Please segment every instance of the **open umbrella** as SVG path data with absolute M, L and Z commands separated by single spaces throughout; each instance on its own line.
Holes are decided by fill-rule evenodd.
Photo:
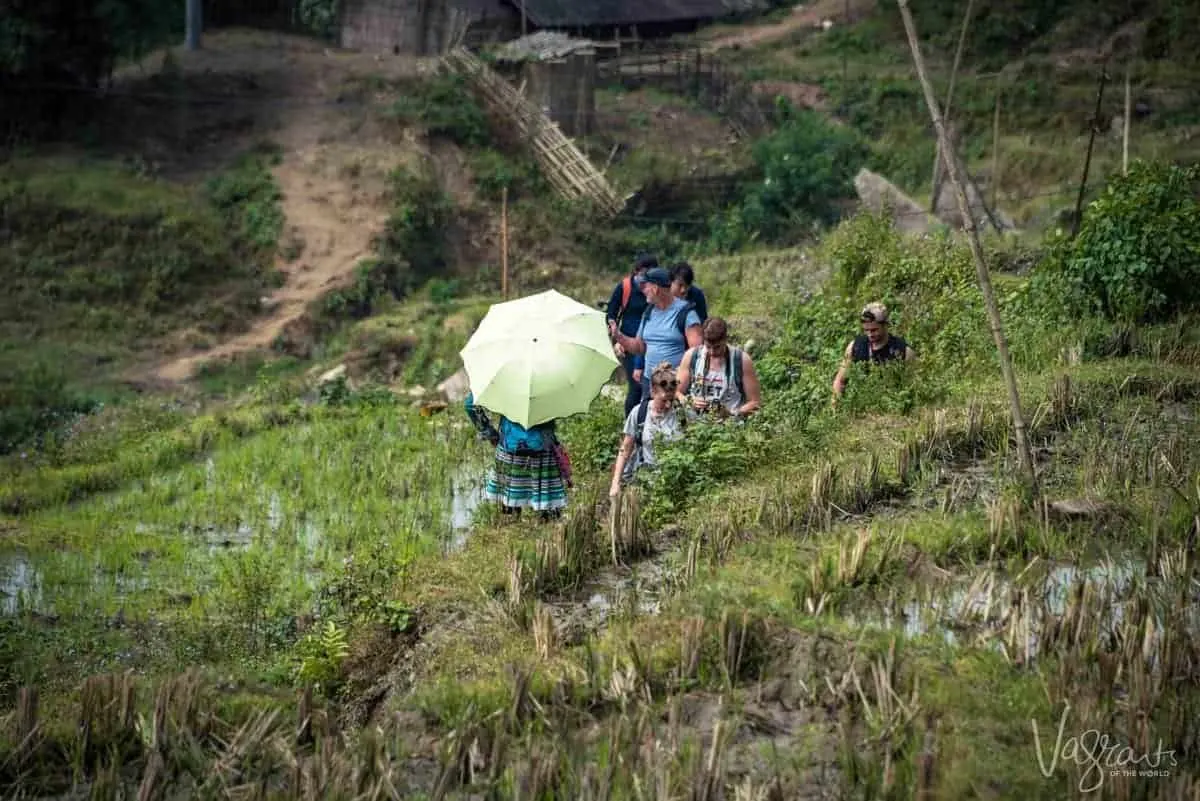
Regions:
M 605 314 L 553 290 L 493 305 L 461 353 L 476 403 L 527 428 L 557 418 L 586 411 L 618 364 L 609 341 Z

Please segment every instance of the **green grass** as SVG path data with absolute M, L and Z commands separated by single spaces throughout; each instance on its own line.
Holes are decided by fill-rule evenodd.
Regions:
M 0 395 L 0 449 L 7 451 L 114 394 L 115 376 L 141 354 L 177 330 L 192 326 L 203 336 L 236 330 L 256 310 L 258 299 L 271 279 L 273 247 L 282 223 L 278 192 L 259 155 L 253 153 L 202 190 L 147 178 L 115 163 L 68 157 L 15 159 L 0 167 L 0 203 L 11 238 L 0 257 L 0 273 L 7 289 L 0 304 Z
M 1047 499 L 1101 499 L 1112 514 L 1074 523 L 1049 518 L 1017 475 L 1006 396 L 962 241 L 903 242 L 865 218 L 810 246 L 703 258 L 704 243 L 642 231 L 663 260 L 690 256 L 713 313 L 728 317 L 736 343 L 750 341 L 766 387 L 764 411 L 743 428 L 692 429 L 688 442 L 663 450 L 663 469 L 640 500 L 652 548 L 636 552 L 628 520 L 612 532 L 602 499 L 618 441 L 619 404 L 605 399 L 561 427 L 578 475 L 569 518 L 557 526 L 501 520 L 490 506 L 478 510 L 468 537 L 447 553 L 454 483 L 481 476 L 489 456 L 455 406 L 426 418 L 382 385 L 431 388 L 458 368 L 457 352 L 496 295 L 496 265 L 441 273 L 442 247 L 412 250 L 426 262 L 412 275 L 403 261 L 412 244 L 445 220 L 396 214 L 389 272 L 371 274 L 332 302 L 343 306 L 310 363 L 247 361 L 200 376 L 208 398 L 195 409 L 150 398 L 110 406 L 0 464 L 0 578 L 26 591 L 0 621 L 0 709 L 15 709 L 19 686 L 39 686 L 47 740 L 26 780 L 62 779 L 82 752 L 78 721 L 87 704 L 77 688 L 88 675 L 134 670 L 141 675 L 137 711 L 150 722 L 159 710 L 147 684 L 201 666 L 217 689 L 218 737 L 173 740 L 169 758 L 204 777 L 294 791 L 293 759 L 356 793 L 382 773 L 429 791 L 431 760 L 468 749 L 506 755 L 503 769 L 467 792 L 510 799 L 522 780 L 530 797 L 582 797 L 589 770 L 621 763 L 611 799 L 634 799 L 665 785 L 678 797 L 700 797 L 709 754 L 787 799 L 813 791 L 816 775 L 853 797 L 917 796 L 926 735 L 934 746 L 932 799 L 1062 798 L 1078 770 L 1045 779 L 1036 762 L 1029 720 L 1052 728 L 1064 699 L 1078 699 L 1078 725 L 1119 733 L 1131 709 L 1146 712 L 1150 738 L 1180 739 L 1200 697 L 1146 675 L 1149 614 L 1165 638 L 1155 656 L 1180 672 L 1196 638 L 1177 616 L 1195 565 L 1184 559 L 1200 504 L 1196 493 L 1200 343 L 1191 317 L 1137 330 L 1126 343 L 1101 319 L 1054 326 L 1032 313 L 1022 276 L 997 275 L 1031 437 L 1043 454 L 1040 485 Z M 517 294 L 551 285 L 587 303 L 606 296 L 639 235 L 584 220 L 564 235 L 562 217 L 534 197 L 512 202 Z M 918 183 L 924 158 L 920 104 L 898 50 L 870 47 L 879 31 L 866 27 L 858 44 L 879 118 L 852 121 Z M 829 385 L 862 301 L 884 297 L 923 357 L 907 371 L 856 377 L 837 411 L 829 407 Z M 1094 566 L 1106 555 L 1159 573 L 1118 591 L 1127 627 L 1101 638 L 1100 584 L 1064 605 L 1075 626 L 1046 627 L 1041 592 L 1051 569 Z M 237 201 L 201 214 L 264 244 L 275 221 L 240 202 L 272 204 L 270 188 L 245 178 L 216 194 Z M 438 112 L 435 93 L 406 96 L 395 113 L 466 141 L 476 134 L 477 115 L 460 99 Z M 660 609 L 641 613 L 626 595 L 603 625 L 569 615 L 623 582 L 630 569 L 648 577 Z M 946 608 L 983 574 L 1005 584 L 992 618 L 981 622 Z M 525 241 L 567 242 L 594 232 L 606 238 L 584 245 L 612 257 L 592 273 L 576 269 L 577 240 L 561 259 L 530 257 Z M 317 676 L 318 749 L 297 741 L 293 687 Z M 187 212 L 174 188 L 137 184 L 111 206 Z M 30 174 L 33 197 L 63 194 L 99 215 L 105 191 Z M 729 712 L 759 715 L 730 745 L 708 746 L 712 720 Z M 1047 140 L 1029 139 L 1030 174 L 1070 175 Z M 278 711 L 252 756 L 228 753 L 238 728 Z M 1002 266 L 1033 258 L 1030 244 L 989 241 L 989 252 Z M 792 63 L 838 75 L 839 54 L 812 47 Z M 513 165 L 491 154 L 475 161 L 490 194 Z M 345 362 L 354 386 L 311 387 L 311 374 Z M 1028 665 L 1017 655 L 1024 624 L 1037 625 L 1041 644 Z M 124 768 L 134 782 L 148 760 L 141 729 Z M 930 612 L 910 635 L 893 614 L 914 602 Z M 964 109 L 983 120 L 987 93 L 964 88 Z M 794 716 L 791 734 L 776 737 L 762 719 Z M 798 702 L 784 706 L 765 696 L 774 681 Z M 422 184 L 436 212 L 450 214 L 439 189 Z M 669 710 L 680 702 L 693 710 L 676 726 Z M 86 776 L 105 764 L 100 737 Z M 17 753 L 8 729 L 0 733 L 5 755 Z M 0 783 L 18 775 L 0 758 Z M 914 702 L 911 717 L 888 698 Z
M 1097 67 L 1085 63 L 1059 65 L 1060 53 L 1099 43 L 1111 30 L 1093 11 L 1081 16 L 1092 20 L 1080 37 L 1069 35 L 1065 28 L 1038 30 L 1032 42 L 986 45 L 987 37 L 1026 29 L 1023 24 L 997 29 L 993 11 L 976 20 L 956 85 L 951 115 L 962 136 L 962 151 L 973 174 L 987 176 L 992 172 L 993 116 L 997 93 L 1001 94 L 999 206 L 1019 225 L 1040 228 L 1054 224 L 1053 214 L 1072 207 L 1082 172 L 1090 119 L 1096 108 Z M 751 80 L 782 80 L 815 84 L 826 90 L 828 111 L 851 125 L 872 147 L 868 167 L 884 175 L 923 204 L 928 203 L 936 141 L 897 11 L 880 8 L 852 26 L 835 25 L 827 34 L 803 30 L 790 39 L 725 55 Z M 1195 138 L 1187 133 L 1194 120 L 1187 79 L 1180 73 L 1181 55 L 1174 52 L 1169 58 L 1139 59 L 1131 86 L 1135 100 L 1147 99 L 1155 110 L 1149 117 L 1133 121 L 1129 158 L 1194 161 L 1198 154 Z M 915 10 L 918 28 L 928 40 L 921 45 L 937 99 L 945 101 L 961 15 L 961 6 Z M 1089 185 L 1097 187 L 1122 168 L 1121 136 L 1110 132 L 1109 121 L 1123 112 L 1123 60 L 1112 72 L 1101 110 L 1101 129 L 1089 174 Z M 1186 53 L 1190 34 L 1174 27 L 1171 39 Z M 1161 8 L 1146 17 L 1160 23 L 1169 17 Z

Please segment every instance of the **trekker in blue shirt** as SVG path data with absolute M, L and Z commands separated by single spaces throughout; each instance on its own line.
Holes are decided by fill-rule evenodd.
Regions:
M 694 285 L 695 276 L 693 268 L 685 261 L 681 261 L 672 266 L 671 273 L 672 282 L 671 289 L 675 296 L 693 304 L 702 325 L 706 322 L 708 318 L 706 297 L 701 289 Z
M 635 372 L 645 393 L 649 393 L 649 381 L 642 368 L 646 364 L 656 365 L 664 361 L 677 369 L 685 352 L 691 347 L 698 347 L 702 342 L 701 324 L 697 313 L 688 302 L 674 296 L 671 292 L 671 276 L 665 268 L 656 267 L 646 272 L 642 287 L 648 303 L 635 337 L 617 333 L 617 341 L 625 351 L 636 355 Z
M 616 343 L 618 333 L 631 337 L 636 335 L 646 308 L 647 302 L 641 287 L 643 277 L 646 271 L 659 265 L 653 254 L 642 252 L 637 255 L 631 273 L 616 284 L 608 304 L 606 316 L 611 339 Z M 635 354 L 623 352 L 618 354 L 625 371 L 628 385 L 625 407 L 626 415 L 641 402 L 641 374 L 635 375 Z

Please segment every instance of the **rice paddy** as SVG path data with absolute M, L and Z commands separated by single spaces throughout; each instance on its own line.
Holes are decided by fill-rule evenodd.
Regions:
M 299 404 L 283 392 L 211 418 L 176 412 L 127 436 L 87 437 L 16 477 L 24 509 L 6 520 L 0 571 L 4 716 L 0 782 L 53 797 L 390 798 L 773 801 L 812 798 L 1195 798 L 1199 698 L 1192 681 L 1200 664 L 1199 586 L 1194 550 L 1200 527 L 1199 385 L 1189 365 L 1149 355 L 1049 367 L 1023 376 L 1041 493 L 1032 497 L 1016 480 L 1010 427 L 994 375 L 971 376 L 937 407 L 810 417 L 769 409 L 770 434 L 739 441 L 757 456 L 740 475 L 710 483 L 662 523 L 645 489 L 609 501 L 599 460 L 617 439 L 590 422 L 614 418 L 619 399 L 598 398 L 592 413 L 563 427 L 579 469 L 569 515 L 557 524 L 504 520 L 480 496 L 489 453 L 455 407 L 431 416 L 365 395 L 336 404 Z M 1088 731 L 1103 732 L 1140 761 L 1128 775 L 1064 757 L 1063 741 Z M 718 298 L 747 271 L 788 293 L 802 285 L 779 258 L 759 255 L 711 265 Z M 774 292 L 736 311 L 772 337 Z

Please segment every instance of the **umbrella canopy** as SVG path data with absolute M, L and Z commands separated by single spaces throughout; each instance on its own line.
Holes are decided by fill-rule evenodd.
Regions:
M 553 290 L 493 305 L 461 353 L 475 403 L 526 428 L 561 417 L 586 411 L 618 364 L 608 336 L 605 314 Z

